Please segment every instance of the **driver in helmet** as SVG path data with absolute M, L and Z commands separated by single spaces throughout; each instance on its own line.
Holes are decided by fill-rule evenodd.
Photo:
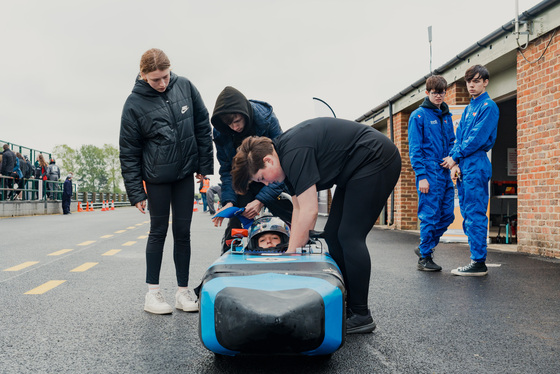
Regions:
M 275 247 L 283 242 L 282 241 L 280 235 L 281 234 L 269 233 L 263 233 L 258 237 L 257 241 L 258 247 L 263 248 L 268 248 Z
M 284 221 L 277 217 L 270 216 L 266 216 L 258 219 L 252 224 L 249 235 L 248 249 L 255 250 L 275 248 L 279 251 L 285 251 L 288 243 L 290 230 L 288 226 Z

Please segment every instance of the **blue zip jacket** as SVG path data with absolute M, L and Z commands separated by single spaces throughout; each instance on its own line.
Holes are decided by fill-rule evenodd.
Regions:
M 409 152 L 412 166 L 416 174 L 417 180 L 425 179 L 427 174 L 443 168 L 439 165 L 449 153 L 453 146 L 455 139 L 452 118 L 446 103 L 442 103 L 440 110 L 426 98 L 421 106 L 412 113 L 409 120 L 408 130 Z
M 219 96 L 211 120 L 213 127 L 213 138 L 216 148 L 217 157 L 220 164 L 219 172 L 221 177 L 222 187 L 221 201 L 223 205 L 230 202 L 236 207 L 237 195 L 233 189 L 231 173 L 233 159 L 237 148 L 243 139 L 249 136 L 263 136 L 273 139 L 282 134 L 282 129 L 271 105 L 263 101 L 247 100 L 243 94 L 234 88 L 227 86 Z M 220 120 L 220 115 L 226 113 L 240 113 L 246 117 L 246 126 L 242 133 L 236 133 Z M 276 199 L 284 189 L 284 183 L 275 183 L 263 187 L 255 197 L 265 205 Z
M 71 196 L 72 194 L 72 181 L 71 179 L 67 177 L 63 185 L 63 196 Z
M 13 172 L 17 173 L 19 179 L 23 178 L 23 174 L 20 168 L 20 164 L 19 159 L 17 156 L 15 159 L 16 162 L 15 165 L 13 169 Z
M 449 154 L 457 164 L 464 158 L 468 157 L 479 151 L 488 152 L 493 146 L 496 140 L 499 115 L 499 110 L 496 104 L 490 98 L 487 91 L 478 97 L 471 100 L 471 103 L 466 107 L 456 132 L 457 141 Z

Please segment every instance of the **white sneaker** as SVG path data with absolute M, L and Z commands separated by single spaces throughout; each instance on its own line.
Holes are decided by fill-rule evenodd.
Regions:
M 175 307 L 180 310 L 187 312 L 198 312 L 199 307 L 197 298 L 193 291 L 189 288 L 181 291 L 177 291 L 175 296 L 176 300 L 176 304 Z
M 163 295 L 159 291 L 156 293 L 152 293 L 148 292 L 145 297 L 145 303 L 144 310 L 150 313 L 157 314 L 170 314 L 173 312 L 173 308 L 169 304 L 165 302 Z

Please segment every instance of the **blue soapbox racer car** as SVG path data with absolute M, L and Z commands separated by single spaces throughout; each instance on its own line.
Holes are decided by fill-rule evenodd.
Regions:
M 329 355 L 339 349 L 344 343 L 346 332 L 345 286 L 338 266 L 322 247 L 322 241 L 315 236 L 306 247 L 296 254 L 285 254 L 289 227 L 277 217 L 262 217 L 254 222 L 249 231 L 242 228 L 233 233 L 235 238 L 231 244 L 231 248 L 210 266 L 203 277 L 199 297 L 200 308 L 199 335 L 205 347 L 216 354 L 229 356 L 258 354 L 275 355 Z M 282 233 L 282 244 L 274 248 L 263 249 L 256 246 L 256 236 L 265 232 Z

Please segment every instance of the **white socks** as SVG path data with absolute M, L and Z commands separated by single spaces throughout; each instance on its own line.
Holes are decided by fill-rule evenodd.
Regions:
M 156 293 L 160 291 L 160 285 L 158 284 L 156 285 L 152 284 L 148 284 L 148 289 L 150 293 Z M 184 291 L 188 289 L 188 287 L 178 287 L 178 292 Z
M 150 293 L 156 293 L 160 291 L 160 287 L 159 284 L 153 285 L 155 284 L 149 284 L 148 287 Z

